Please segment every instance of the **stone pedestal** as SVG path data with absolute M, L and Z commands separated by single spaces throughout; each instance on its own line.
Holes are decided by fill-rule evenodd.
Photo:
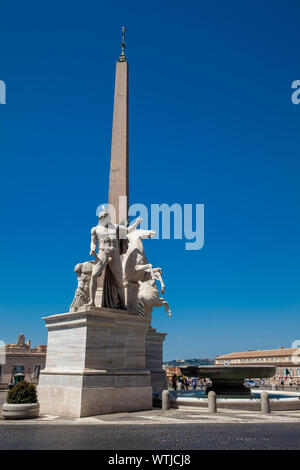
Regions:
M 148 328 L 147 322 L 142 318 L 128 311 L 91 307 L 82 307 L 79 311 L 72 313 L 59 314 L 44 318 L 48 331 L 48 345 L 46 363 L 46 368 L 41 371 L 38 389 L 38 395 L 41 413 L 61 416 L 80 417 L 111 413 L 147 410 L 152 408 L 152 397 L 151 374 L 146 365 L 146 349 L 149 349 L 147 332 Z
M 153 389 L 153 393 L 161 392 L 163 389 L 167 388 L 166 374 L 162 367 L 163 359 L 163 343 L 167 334 L 165 333 L 160 333 L 151 327 L 152 313 L 152 307 L 149 313 L 146 308 L 141 312 L 138 305 L 138 291 L 139 287 L 138 283 L 127 282 L 124 284 L 125 288 L 126 305 L 130 310 L 138 315 L 144 314 L 144 320 L 148 326 L 148 329 L 146 335 L 146 369 L 151 371 L 151 384 Z
M 153 389 L 153 393 L 160 392 L 167 387 L 166 374 L 162 367 L 163 355 L 163 343 L 167 334 L 165 333 L 160 333 L 151 327 L 147 330 L 146 341 L 146 369 L 151 370 L 151 384 Z

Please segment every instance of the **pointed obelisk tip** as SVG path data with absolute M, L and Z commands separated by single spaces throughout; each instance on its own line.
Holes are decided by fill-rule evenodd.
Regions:
M 125 40 L 125 34 L 126 30 L 124 26 L 122 28 L 122 37 L 121 50 L 121 54 L 118 60 L 120 62 L 126 62 L 125 49 L 126 45 Z

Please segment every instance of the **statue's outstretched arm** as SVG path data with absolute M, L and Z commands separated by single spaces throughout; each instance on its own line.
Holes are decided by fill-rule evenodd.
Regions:
M 141 217 L 138 217 L 134 223 L 130 226 L 129 226 L 127 230 L 128 232 L 129 233 L 130 233 L 136 229 L 139 225 L 141 223 L 142 219 Z

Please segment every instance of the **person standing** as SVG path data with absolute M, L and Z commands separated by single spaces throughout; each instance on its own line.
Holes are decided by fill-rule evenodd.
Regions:
M 183 375 L 181 376 L 182 390 L 185 390 L 185 383 L 186 377 Z
M 190 383 L 188 378 L 186 376 L 185 381 L 185 386 L 186 390 L 189 390 L 189 387 Z
M 175 390 L 176 392 L 177 388 L 177 376 L 175 373 L 172 377 L 172 386 L 173 390 Z
M 182 383 L 182 378 L 180 375 L 178 378 L 178 389 L 180 392 L 183 388 Z

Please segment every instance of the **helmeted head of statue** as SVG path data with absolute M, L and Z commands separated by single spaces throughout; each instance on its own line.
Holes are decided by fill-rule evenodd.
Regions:
M 110 216 L 108 211 L 106 207 L 104 206 L 102 206 L 102 210 L 103 209 L 98 215 L 99 224 L 104 225 L 110 222 Z

